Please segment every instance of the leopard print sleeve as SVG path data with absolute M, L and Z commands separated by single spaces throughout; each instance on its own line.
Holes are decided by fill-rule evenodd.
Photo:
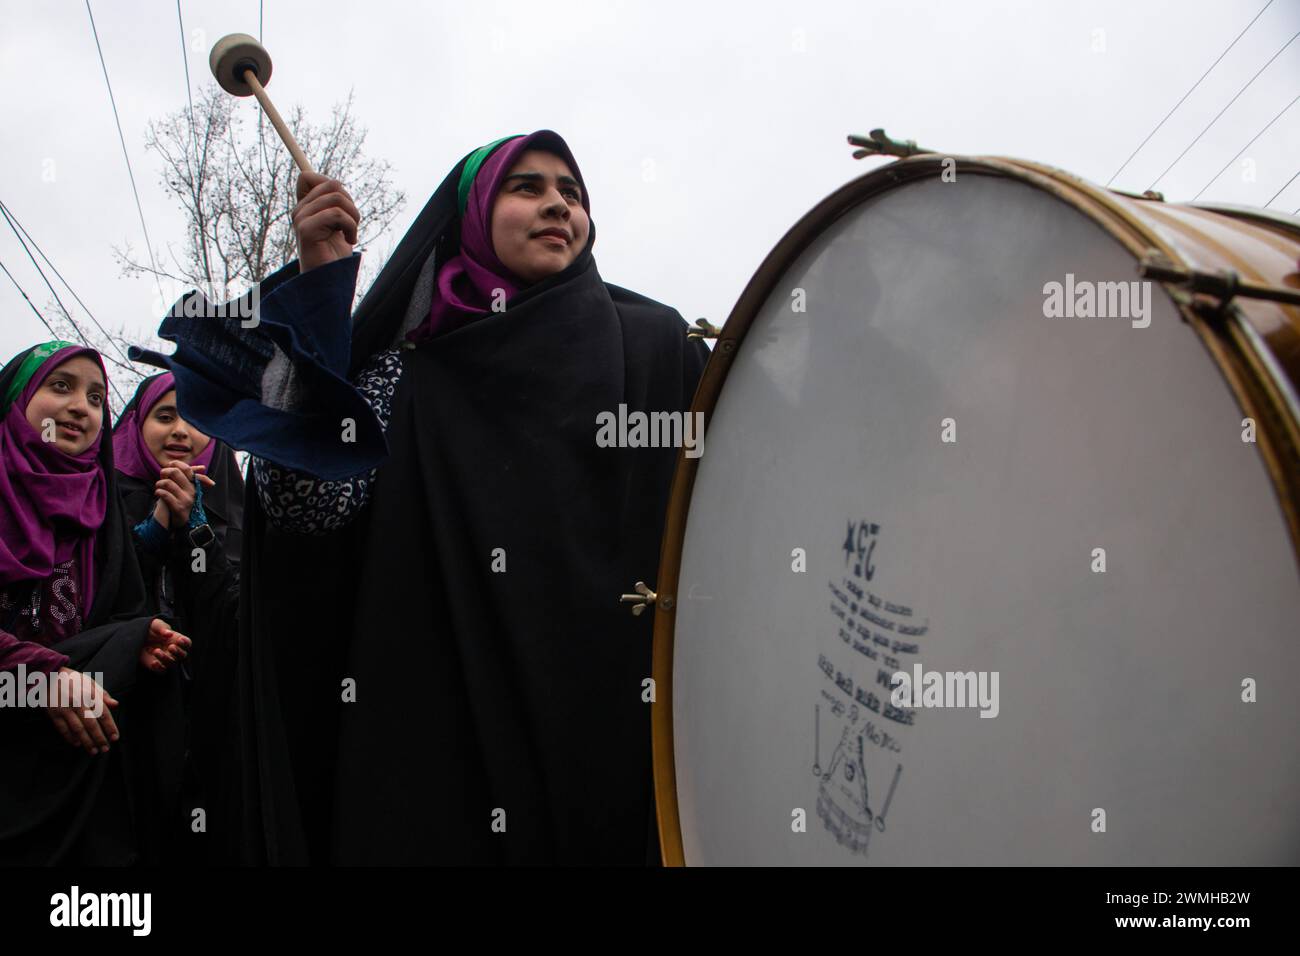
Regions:
M 376 483 L 377 468 L 344 480 L 322 480 L 253 456 L 250 464 L 254 477 L 259 501 L 273 527 L 286 532 L 309 535 L 321 535 L 341 529 L 352 521 L 368 501 Z M 387 429 L 397 383 L 402 371 L 399 348 L 378 353 L 359 373 L 355 385 L 374 412 L 382 428 Z

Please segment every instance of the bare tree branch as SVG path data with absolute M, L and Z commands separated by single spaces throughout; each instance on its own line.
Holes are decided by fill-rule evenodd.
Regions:
M 289 213 L 296 202 L 297 171 L 287 150 L 268 147 L 260 116 L 255 131 L 247 131 L 248 108 L 210 83 L 196 92 L 193 115 L 186 108 L 148 124 L 145 145 L 161 162 L 160 183 L 185 215 L 185 239 L 179 251 L 168 245 L 174 272 L 134 258 L 129 244 L 113 251 L 124 275 L 153 275 L 199 289 L 211 298 L 231 299 L 296 257 L 296 242 Z M 292 108 L 287 123 L 320 172 L 345 183 L 361 214 L 359 248 L 389 228 L 405 204 L 406 196 L 391 183 L 392 164 L 364 156 L 366 130 L 358 126 L 353 115 L 354 91 L 332 109 L 330 119 L 320 126 L 308 123 L 301 105 Z M 377 270 L 367 269 L 357 292 L 361 295 Z

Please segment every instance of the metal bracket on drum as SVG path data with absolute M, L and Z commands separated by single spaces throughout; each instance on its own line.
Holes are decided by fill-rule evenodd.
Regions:
M 1242 282 L 1235 271 L 1227 270 L 1212 273 L 1193 269 L 1186 269 L 1176 265 L 1160 252 L 1154 250 L 1149 252 L 1139 261 L 1137 269 L 1140 276 L 1167 283 L 1191 293 L 1207 295 L 1218 300 L 1218 304 L 1212 311 L 1215 316 L 1222 316 L 1235 297 L 1262 299 L 1300 306 L 1300 292 L 1272 286 L 1263 286 Z
M 694 328 L 690 328 L 687 333 L 687 339 L 706 339 L 710 338 L 715 339 L 721 335 L 722 330 L 701 317 L 696 319 Z
M 633 589 L 638 593 L 620 595 L 620 603 L 628 603 L 633 605 L 631 609 L 633 615 L 638 616 L 649 607 L 657 604 L 670 611 L 675 604 L 671 596 L 664 596 L 662 599 L 642 581 L 637 581 Z
M 1163 203 L 1166 201 L 1163 193 L 1155 190 L 1148 189 L 1141 193 L 1138 193 L 1116 189 L 1108 190 L 1113 193 L 1135 199 L 1149 200 Z
M 870 131 L 867 137 L 851 134 L 847 138 L 849 144 L 860 148 L 854 151 L 853 158 L 860 159 L 875 155 L 886 155 L 902 158 L 933 153 L 933 151 L 919 147 L 914 140 L 900 141 L 891 139 L 881 127 Z

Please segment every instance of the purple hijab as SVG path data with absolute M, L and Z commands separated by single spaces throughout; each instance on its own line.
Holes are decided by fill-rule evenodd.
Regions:
M 57 566 L 76 554 L 83 616 L 88 613 L 94 595 L 94 539 L 107 511 L 107 479 L 99 459 L 100 445 L 111 422 L 106 399 L 100 432 L 86 451 L 74 457 L 60 450 L 55 443 L 43 441 L 41 433 L 26 420 L 26 409 L 32 397 L 55 367 L 81 355 L 93 356 L 103 372 L 103 361 L 95 350 L 83 347 L 60 348 L 39 365 L 0 422 L 0 587 L 23 581 L 45 580 Z
M 498 259 L 491 242 L 491 215 L 494 202 L 504 179 L 524 152 L 531 148 L 552 152 L 564 160 L 581 186 L 581 203 L 590 215 L 589 197 L 584 179 L 566 143 L 557 133 L 548 129 L 509 139 L 482 162 L 471 185 L 460 228 L 460 252 L 439 268 L 434 296 L 429 317 L 406 336 L 411 342 L 419 343 L 460 327 L 491 312 L 494 289 L 504 289 L 507 302 L 529 283 L 514 275 Z
M 157 481 L 161 476 L 161 466 L 147 447 L 142 434 L 142 426 L 155 405 L 166 393 L 176 387 L 173 373 L 165 372 L 148 381 L 138 393 L 134 401 L 118 422 L 113 436 L 115 465 L 117 471 L 144 481 Z M 209 466 L 214 454 L 217 440 L 209 438 L 207 446 L 190 464 Z

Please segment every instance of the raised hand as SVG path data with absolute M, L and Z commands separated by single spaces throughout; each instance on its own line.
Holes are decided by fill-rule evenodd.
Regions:
M 296 184 L 299 201 L 292 210 L 291 216 L 298 242 L 300 272 L 304 273 L 312 269 L 349 256 L 357 240 L 360 215 L 352 199 L 340 182 L 315 172 L 302 172 Z
M 209 487 L 215 487 L 215 481 L 203 473 L 205 466 L 193 466 L 174 459 L 161 469 L 161 477 L 155 484 L 155 495 L 158 502 L 166 508 L 164 517 L 156 506 L 155 517 L 164 527 L 174 526 L 183 528 L 188 521 L 196 500 L 195 481 L 201 481 Z

